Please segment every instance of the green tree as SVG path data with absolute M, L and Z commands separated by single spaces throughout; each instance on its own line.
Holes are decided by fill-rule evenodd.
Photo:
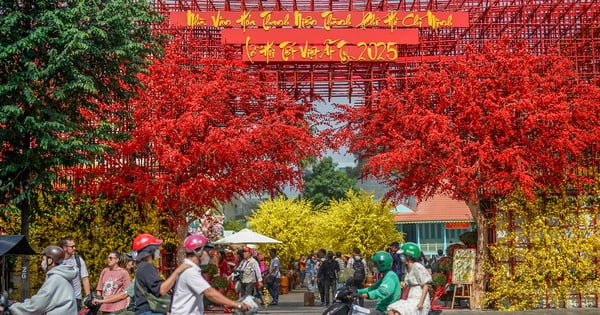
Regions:
M 36 200 L 38 191 L 51 191 L 62 177 L 60 172 L 69 166 L 90 164 L 105 151 L 104 140 L 120 136 L 115 130 L 123 127 L 118 124 L 125 111 L 119 105 L 132 96 L 139 85 L 138 74 L 147 68 L 149 55 L 159 54 L 159 39 L 150 28 L 150 24 L 161 21 L 147 1 L 119 0 L 59 1 L 55 0 L 0 0 L 0 106 L 0 205 L 17 207 L 21 213 L 21 233 L 27 236 L 30 218 L 37 210 Z
M 331 199 L 337 200 L 345 197 L 348 190 L 356 190 L 356 180 L 350 177 L 345 173 L 335 169 L 337 165 L 331 157 L 325 157 L 315 165 L 314 164 L 312 173 L 305 176 L 305 183 L 303 189 L 303 197 L 311 201 L 314 206 L 322 204 L 325 205 L 329 204 Z
M 231 219 L 233 220 L 228 220 L 224 222 L 223 227 L 226 230 L 231 230 L 237 232 L 245 228 L 245 223 L 241 220 L 235 219 Z

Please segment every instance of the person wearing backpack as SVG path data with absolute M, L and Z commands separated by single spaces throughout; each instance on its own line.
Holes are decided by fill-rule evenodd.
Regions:
M 363 288 L 363 284 L 367 274 L 367 267 L 360 255 L 361 252 L 359 248 L 355 247 L 353 248 L 352 257 L 348 261 L 348 268 L 353 268 L 354 272 L 352 278 L 349 282 L 350 287 L 356 290 Z M 359 299 L 359 305 L 364 307 L 364 300 L 361 296 Z

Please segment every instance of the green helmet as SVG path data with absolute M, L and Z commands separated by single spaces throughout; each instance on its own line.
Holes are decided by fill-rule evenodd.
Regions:
M 419 258 L 421 254 L 421 250 L 420 249 L 416 244 L 412 243 L 409 242 L 402 245 L 401 249 L 406 255 L 414 258 L 417 259 Z
M 378 271 L 383 272 L 390 270 L 392 266 L 392 261 L 393 261 L 391 256 L 388 252 L 380 251 L 374 254 L 371 259 L 374 263 L 378 270 Z

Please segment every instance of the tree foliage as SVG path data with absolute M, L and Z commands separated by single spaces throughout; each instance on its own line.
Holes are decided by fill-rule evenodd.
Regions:
M 305 181 L 303 189 L 303 198 L 310 199 L 314 207 L 322 204 L 327 205 L 333 200 L 338 200 L 345 197 L 347 192 L 350 190 L 356 191 L 356 180 L 350 177 L 344 172 L 336 170 L 336 165 L 333 161 L 332 157 L 325 157 L 312 167 L 312 173 L 305 176 Z
M 487 302 L 505 310 L 515 310 L 547 307 L 546 303 L 556 307 L 562 306 L 569 307 L 572 292 L 581 293 L 584 298 L 595 295 L 600 285 L 598 274 L 598 261 L 600 257 L 600 237 L 598 225 L 596 221 L 600 212 L 598 193 L 582 195 L 555 194 L 539 195 L 534 199 L 527 199 L 522 192 L 515 192 L 500 202 L 499 210 L 493 220 L 499 235 L 497 242 L 490 248 L 491 258 L 488 270 L 490 274 L 490 289 L 486 297 Z
M 358 107 L 342 106 L 343 112 L 336 117 L 346 125 L 337 136 L 346 140 L 350 151 L 366 161 L 364 165 L 365 173 L 376 177 L 389 186 L 388 196 L 398 198 L 412 195 L 422 200 L 437 193 L 447 193 L 455 199 L 466 201 L 477 223 L 479 233 L 474 306 L 479 308 L 485 283 L 480 264 L 485 261 L 486 235 L 487 224 L 481 208 L 481 200 L 507 194 L 519 187 L 528 196 L 533 196 L 536 190 L 548 187 L 561 187 L 567 183 L 581 187 L 593 179 L 587 167 L 593 164 L 593 148 L 598 145 L 600 136 L 600 89 L 595 85 L 579 80 L 571 62 L 560 55 L 531 55 L 525 49 L 509 47 L 508 41 L 495 45 L 487 46 L 481 51 L 468 51 L 464 57 L 431 65 L 425 65 L 413 76 L 397 81 L 390 80 L 387 87 L 376 94 L 371 104 Z
M 119 135 L 114 129 L 122 113 L 115 102 L 128 99 L 140 83 L 137 75 L 145 70 L 149 62 L 148 55 L 158 53 L 158 38 L 148 26 L 159 19 L 147 2 L 134 0 L 80 1 L 27 0 L 23 1 L 1 0 L 0 5 L 0 122 L 0 204 L 16 204 L 22 211 L 35 210 L 36 192 L 41 188 L 48 190 L 61 178 L 61 170 L 68 166 L 91 164 L 97 155 L 107 149 L 102 140 Z M 26 234 L 28 213 L 25 213 L 22 232 Z
M 281 241 L 282 244 L 266 246 L 278 248 L 280 257 L 285 263 L 292 260 L 321 248 L 347 253 L 351 253 L 354 247 L 358 247 L 366 257 L 379 250 L 384 250 L 391 240 L 403 241 L 403 235 L 396 230 L 393 218 L 393 207 L 391 203 L 374 201 L 372 195 L 362 192 L 355 192 L 349 191 L 345 198 L 333 201 L 327 206 L 314 210 L 310 202 L 304 199 L 286 199 L 282 197 L 266 201 L 260 204 L 258 208 L 248 219 L 251 229 Z
M 250 70 L 240 62 L 223 59 L 201 59 L 200 39 L 184 39 L 176 38 L 165 48 L 165 57 L 154 61 L 149 74 L 141 76 L 146 88 L 140 96 L 129 103 L 132 115 L 130 140 L 114 144 L 115 154 L 106 158 L 108 167 L 100 167 L 94 170 L 99 177 L 94 186 L 86 185 L 85 190 L 112 196 L 127 196 L 132 194 L 144 200 L 154 200 L 174 220 L 180 220 L 193 213 L 202 215 L 206 209 L 228 201 L 237 195 L 278 191 L 287 184 L 299 185 L 302 173 L 300 162 L 306 157 L 319 154 L 321 146 L 319 138 L 310 130 L 311 104 L 291 97 L 278 88 L 277 84 L 266 79 L 265 73 Z
M 281 196 L 274 199 L 267 200 L 259 204 L 257 209 L 247 218 L 250 229 L 280 241 L 283 244 L 271 245 L 263 245 L 260 249 L 264 251 L 268 248 L 274 248 L 278 249 L 278 255 L 282 262 L 287 263 L 297 258 L 314 250 L 318 245 L 314 233 L 315 231 L 314 227 L 318 221 L 322 220 L 322 214 L 313 212 L 311 204 L 307 200 L 289 199 Z

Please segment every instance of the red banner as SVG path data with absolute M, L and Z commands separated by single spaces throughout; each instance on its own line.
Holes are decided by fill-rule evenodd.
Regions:
M 397 44 L 419 44 L 418 29 L 400 29 L 393 32 L 386 30 L 378 29 L 368 30 L 334 29 L 327 31 L 322 31 L 306 29 L 283 29 L 271 32 L 267 32 L 257 29 L 248 30 L 244 31 L 240 29 L 224 29 L 221 34 L 223 44 L 243 44 L 250 43 L 254 44 L 277 43 L 291 42 L 296 43 L 323 44 L 327 41 L 343 41 L 348 44 L 357 44 L 361 42 L 393 42 Z
M 328 30 L 339 28 L 353 28 L 357 29 L 378 28 L 385 28 L 392 31 L 399 28 L 431 28 L 435 30 L 441 28 L 465 28 L 469 26 L 469 17 L 468 12 L 409 12 L 391 11 L 387 12 L 377 11 L 326 11 L 322 12 L 308 11 L 245 11 L 241 12 L 223 11 L 199 12 L 186 11 L 188 12 L 170 12 L 169 23 L 173 26 L 232 28 L 248 29 L 257 28 L 267 31 L 274 28 L 317 28 Z
M 446 222 L 445 225 L 446 229 L 467 229 L 471 228 L 471 223 L 469 222 Z
M 257 63 L 284 62 L 335 62 L 346 63 L 355 61 L 372 62 L 393 62 L 399 59 L 397 44 L 393 42 L 360 42 L 355 45 L 349 45 L 343 41 L 335 40 L 333 41 L 328 41 L 321 45 L 314 45 L 306 43 L 299 44 L 294 42 L 285 42 L 278 44 L 271 43 L 255 45 L 249 43 L 243 46 L 243 60 L 248 62 Z

